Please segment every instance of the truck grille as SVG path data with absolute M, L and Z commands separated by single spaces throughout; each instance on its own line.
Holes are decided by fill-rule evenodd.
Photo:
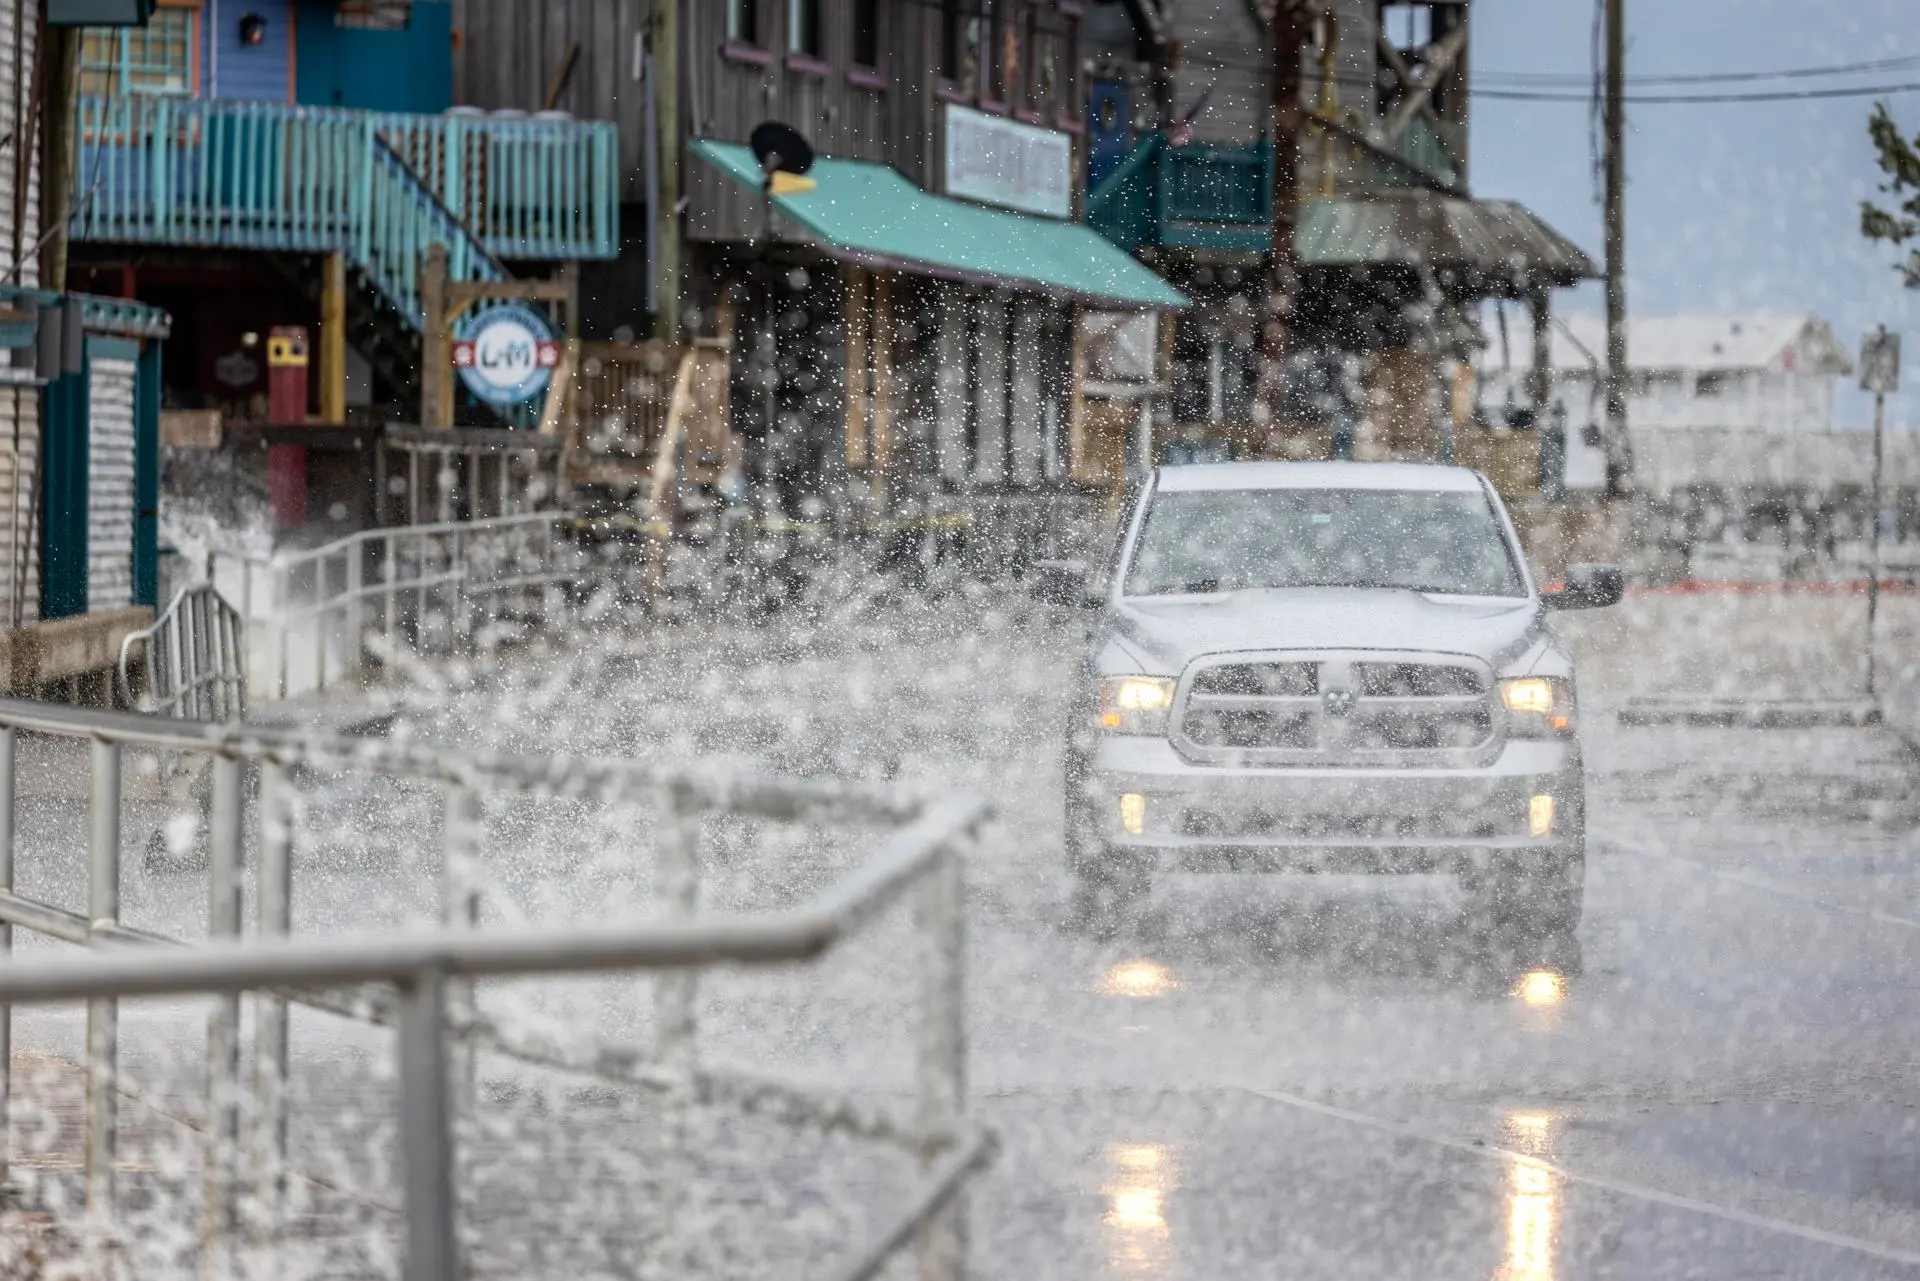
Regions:
M 1491 673 L 1467 661 L 1398 656 L 1361 659 L 1317 655 L 1309 658 L 1219 662 L 1197 667 L 1187 684 L 1175 741 L 1189 755 L 1224 763 L 1374 764 L 1428 762 L 1472 754 L 1494 740 Z

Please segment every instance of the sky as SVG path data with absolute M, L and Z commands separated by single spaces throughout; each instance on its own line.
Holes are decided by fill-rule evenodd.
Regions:
M 1829 322 L 1842 345 L 1857 355 L 1861 335 L 1879 322 L 1903 332 L 1903 393 L 1889 400 L 1889 423 L 1920 425 L 1920 293 L 1903 289 L 1892 269 L 1893 250 L 1860 238 L 1859 201 L 1873 195 L 1880 179 L 1865 125 L 1872 97 L 1763 103 L 1628 106 L 1626 246 L 1631 311 L 1812 310 Z M 1779 70 L 1920 55 L 1920 0 L 1627 0 L 1627 76 Z M 1601 262 L 1603 241 L 1587 104 L 1501 101 L 1475 95 L 1471 125 L 1471 184 L 1478 197 L 1517 199 Z M 1473 69 L 1479 88 L 1488 72 L 1589 73 L 1595 0 L 1474 0 Z M 1705 92 L 1840 85 L 1920 84 L 1920 68 L 1833 79 L 1705 86 Z M 1846 382 L 1836 404 L 1838 426 L 1869 426 L 1872 401 Z M 1908 137 L 1920 132 L 1920 90 L 1887 98 Z M 1602 294 L 1597 284 L 1555 295 L 1562 310 L 1600 310 Z

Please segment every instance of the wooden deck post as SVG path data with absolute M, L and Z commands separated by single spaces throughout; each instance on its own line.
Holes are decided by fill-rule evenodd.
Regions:
M 420 289 L 424 323 L 420 377 L 422 427 L 449 428 L 452 422 L 451 389 L 442 376 L 451 372 L 451 359 L 447 321 L 446 285 L 446 251 L 443 245 L 435 243 L 428 247 L 423 264 Z
M 346 417 L 345 361 L 346 357 L 346 279 L 345 256 L 341 251 L 325 254 L 322 277 L 319 344 L 320 420 L 329 424 L 343 424 Z

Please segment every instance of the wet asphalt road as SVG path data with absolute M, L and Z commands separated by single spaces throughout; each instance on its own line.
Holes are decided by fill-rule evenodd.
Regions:
M 998 810 L 970 866 L 970 1075 L 976 1112 L 1000 1135 L 1001 1153 L 972 1193 L 973 1275 L 983 1277 L 1358 1278 L 1920 1277 L 1920 983 L 1920 793 L 1908 751 L 1882 729 L 1735 730 L 1616 726 L 1612 711 L 1650 677 L 1618 653 L 1623 634 L 1570 619 L 1577 644 L 1595 651 L 1583 687 L 1591 797 L 1587 914 L 1577 937 L 1494 958 L 1463 943 L 1451 888 L 1431 883 L 1195 877 L 1160 884 L 1147 920 L 1122 938 L 1098 942 L 1063 926 L 1057 730 L 1078 621 L 986 591 L 940 602 L 867 598 L 776 628 L 704 624 L 607 636 L 586 650 L 524 655 L 427 698 L 400 730 L 436 741 L 658 757 L 717 754 L 757 766 L 976 789 Z M 486 1276 L 632 1275 L 651 1229 L 653 1113 L 644 1099 L 486 1058 L 481 1070 L 489 1129 L 475 1142 L 477 1271 Z M 912 940 L 903 916 L 806 974 L 714 976 L 705 988 L 702 1053 L 893 1102 L 911 1089 Z M 905 1164 L 841 1140 L 823 1143 L 711 1116 L 693 1214 L 698 1259 L 716 1275 L 818 1275 L 897 1197 Z M 295 927 L 325 932 L 415 920 L 432 911 L 432 797 L 381 783 L 310 779 Z M 499 803 L 489 810 L 489 919 L 584 922 L 647 908 L 647 814 L 547 803 Z M 384 1034 L 302 1014 L 296 1150 L 305 1165 L 389 1205 L 394 1195 Z M 714 820 L 706 829 L 709 907 L 765 907 L 797 901 L 858 862 L 867 844 Z M 487 1011 L 556 1032 L 646 1041 L 647 985 L 611 979 L 488 990 Z M 30 747 L 22 887 L 78 906 L 80 816 L 60 752 Z M 177 1005 L 128 1012 L 129 1061 L 152 1098 L 191 1095 L 197 1015 Z M 192 872 L 131 870 L 126 919 L 189 934 L 204 911 L 204 885 Z M 73 1051 L 78 1020 L 61 1012 L 23 1015 L 19 1042 L 38 1057 Z M 390 1243 L 393 1217 L 316 1195 L 333 1227 Z M 354 1275 L 365 1243 L 319 1254 L 304 1275 Z M 153 1160 L 157 1185 L 191 1177 L 190 1156 Z M 1719 628 L 1698 661 L 1703 683 L 1727 665 Z M 131 1147 L 169 1152 L 179 1135 L 151 1122 Z M 166 811 L 158 794 L 128 830 L 132 846 Z

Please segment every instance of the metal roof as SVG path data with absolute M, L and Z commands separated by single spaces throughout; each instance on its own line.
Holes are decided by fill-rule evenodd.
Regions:
M 770 198 L 771 207 L 811 234 L 824 252 L 838 259 L 945 278 L 1009 286 L 1119 309 L 1178 310 L 1189 305 L 1185 295 L 1084 224 L 1016 213 L 924 192 L 895 170 L 876 163 L 821 156 L 807 173 L 812 189 Z M 748 148 L 701 138 L 690 145 L 694 154 L 748 188 L 758 191 L 764 176 Z
M 1628 365 L 1636 370 L 1752 370 L 1842 376 L 1854 371 L 1846 351 L 1836 340 L 1829 326 L 1814 312 L 1690 313 L 1628 317 Z M 1604 317 L 1596 313 L 1571 313 L 1560 317 L 1550 334 L 1549 355 L 1551 368 L 1579 373 L 1605 364 L 1606 338 Z M 1516 325 L 1509 319 L 1508 356 L 1512 368 L 1531 368 L 1531 343 L 1525 320 Z M 1498 327 L 1488 324 L 1488 363 L 1500 358 Z
M 1354 462 L 1283 462 L 1251 461 L 1161 467 L 1157 487 L 1165 492 L 1272 489 L 1326 489 L 1404 490 L 1436 492 L 1478 492 L 1482 486 L 1478 474 L 1466 468 L 1427 464 Z
M 1302 200 L 1295 237 L 1296 254 L 1304 267 L 1403 265 L 1464 272 L 1516 285 L 1570 285 L 1601 273 L 1585 253 L 1517 202 L 1458 199 L 1422 189 L 1354 197 Z

